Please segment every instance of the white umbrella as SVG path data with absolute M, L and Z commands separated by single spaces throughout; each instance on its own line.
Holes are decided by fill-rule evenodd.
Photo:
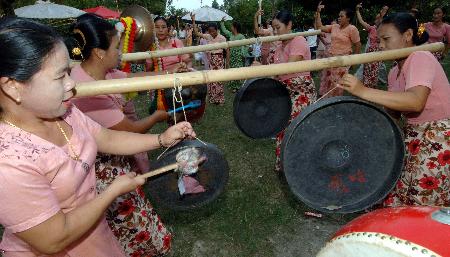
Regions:
M 202 22 L 217 21 L 221 21 L 224 16 L 226 21 L 227 20 L 233 20 L 233 18 L 226 13 L 220 10 L 206 6 L 201 8 L 192 11 L 192 13 L 195 14 L 195 20 L 198 21 Z M 183 20 L 191 20 L 191 18 L 190 13 L 189 13 L 182 17 Z
M 41 1 L 37 1 L 35 5 L 30 5 L 15 9 L 15 14 L 20 17 L 29 18 L 36 18 L 41 19 L 74 18 L 79 16 L 85 13 L 84 11 L 71 7 L 63 5 L 53 4 L 55 3 Z

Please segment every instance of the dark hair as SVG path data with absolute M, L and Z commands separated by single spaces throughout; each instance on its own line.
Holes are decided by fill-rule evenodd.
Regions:
M 433 13 L 435 9 L 441 9 L 441 10 L 445 16 L 446 14 L 446 8 L 443 6 L 435 6 L 433 9 Z
M 341 10 L 345 12 L 346 16 L 350 21 L 350 23 L 353 19 L 355 15 L 355 11 L 354 13 L 353 9 L 348 8 L 344 8 L 346 9 Z
M 218 30 L 218 27 L 216 23 L 212 22 L 210 23 L 208 23 L 207 28 L 207 29 L 211 28 L 215 28 L 213 29 Z
M 241 24 L 239 22 L 235 21 L 233 21 L 232 25 L 236 30 L 239 34 L 241 31 Z
M 155 22 L 153 23 L 155 23 L 160 20 L 164 21 L 166 24 L 167 27 L 168 23 L 168 22 L 166 18 L 162 16 L 159 16 L 155 17 L 153 21 Z
M 294 17 L 293 16 L 290 11 L 284 10 L 282 10 L 277 13 L 277 15 L 273 18 L 278 20 L 287 26 L 290 23 L 288 22 L 293 22 Z
M 77 44 L 81 51 L 83 59 L 88 59 L 91 55 L 93 49 L 98 48 L 106 50 L 110 47 L 112 36 L 117 35 L 117 31 L 113 25 L 101 17 L 94 14 L 87 13 L 82 15 L 78 17 L 75 23 L 71 26 L 70 30 L 73 34 L 74 39 L 76 40 Z M 77 56 L 70 56 L 75 59 L 77 59 Z M 71 55 L 73 54 L 71 50 L 70 52 Z
M 63 42 L 61 37 L 52 28 L 34 21 L 21 18 L 5 17 L 0 20 L 0 41 L 3 51 L 0 51 L 0 77 L 7 77 L 22 82 L 26 82 L 42 68 L 42 65 L 46 59 L 52 52 L 57 44 Z
M 424 30 L 420 36 L 418 34 L 418 25 L 416 20 L 411 14 L 403 12 L 400 13 L 394 13 L 384 17 L 383 21 L 382 19 L 382 24 L 392 24 L 396 27 L 399 32 L 403 34 L 405 32 L 409 29 L 413 29 L 413 42 L 415 45 L 419 45 L 423 44 L 428 41 L 429 37 L 428 33 Z

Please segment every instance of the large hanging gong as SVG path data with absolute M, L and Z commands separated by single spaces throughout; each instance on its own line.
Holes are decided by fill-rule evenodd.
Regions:
M 349 213 L 359 211 L 367 208 L 384 198 L 393 187 L 401 174 L 404 156 L 404 145 L 400 130 L 392 119 L 381 109 L 365 101 L 352 97 L 335 97 L 323 100 L 304 109 L 298 117 L 292 121 L 286 131 L 282 147 L 282 158 L 285 175 L 290 188 L 297 198 L 309 206 L 323 212 Z
M 274 137 L 287 126 L 291 113 L 291 102 L 288 90 L 280 81 L 269 78 L 258 78 L 254 79 L 246 80 L 235 96 L 233 113 L 235 122 L 237 126 L 243 133 L 251 138 L 257 139 Z
M 145 185 L 145 192 L 155 206 L 171 210 L 186 210 L 198 208 L 215 200 L 223 191 L 228 180 L 229 170 L 228 164 L 223 154 L 215 145 L 207 143 L 207 146 L 196 140 L 187 140 L 178 144 L 164 154 L 161 159 L 151 163 L 151 170 L 159 168 L 176 162 L 176 153 L 187 148 L 195 147 L 199 150 L 200 154 L 206 157 L 206 161 L 200 165 L 197 174 L 191 175 L 205 190 L 205 192 L 199 193 L 180 195 L 177 182 L 178 180 L 178 174 L 174 172 L 163 174 L 159 176 L 148 179 Z
M 137 5 L 130 5 L 121 12 L 121 17 L 131 17 L 135 20 L 136 24 L 136 32 L 134 48 L 135 52 L 143 51 L 147 51 L 151 45 L 153 41 L 154 37 L 153 33 L 154 25 L 152 16 L 150 12 L 145 8 L 141 6 Z

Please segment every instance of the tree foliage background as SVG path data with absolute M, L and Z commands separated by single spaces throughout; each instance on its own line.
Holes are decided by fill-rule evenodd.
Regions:
M 134 0 L 52 0 L 52 2 L 71 6 L 80 9 L 88 8 L 102 5 L 112 9 L 117 9 L 121 10 L 130 5 L 137 4 L 145 7 L 154 14 L 161 15 L 166 15 L 172 17 L 170 20 L 173 25 L 177 25 L 176 18 L 186 14 L 188 10 L 182 9 L 178 9 L 172 6 L 172 0 L 148 0 L 144 1 Z M 393 11 L 404 11 L 414 7 L 420 10 L 421 14 L 419 18 L 420 22 L 430 21 L 432 17 L 432 12 L 434 7 L 439 6 L 450 7 L 450 1 L 436 0 L 407 0 L 394 2 L 390 2 L 386 0 L 364 0 L 363 3 L 363 16 L 366 21 L 371 22 L 382 6 L 389 5 Z M 314 12 L 318 3 L 318 0 L 262 0 L 262 6 L 265 11 L 263 20 L 271 19 L 279 10 L 286 9 L 292 12 L 295 18 L 294 27 L 297 31 L 303 29 L 306 25 L 312 21 Z M 242 25 L 243 31 L 248 36 L 253 36 L 253 20 L 254 14 L 258 8 L 258 0 L 224 0 L 223 6 L 219 6 L 218 2 L 214 0 L 211 6 L 216 8 L 221 9 L 233 17 L 235 21 L 239 21 Z M 330 21 L 337 18 L 339 11 L 344 8 L 349 8 L 354 9 L 357 3 L 361 2 L 362 0 L 323 0 L 325 7 L 322 16 L 325 21 Z M 0 15 L 10 12 L 16 8 L 27 5 L 33 4 L 36 0 L 0 0 Z M 352 22 L 356 25 L 356 19 Z M 182 21 L 180 25 L 184 25 Z

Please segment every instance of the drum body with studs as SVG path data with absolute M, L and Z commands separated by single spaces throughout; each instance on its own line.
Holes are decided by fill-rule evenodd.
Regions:
M 280 81 L 269 78 L 255 78 L 246 81 L 236 94 L 234 101 L 233 112 L 235 122 L 237 126 L 243 133 L 251 138 L 259 139 L 260 138 L 270 138 L 275 136 L 287 126 L 291 113 L 292 105 L 288 90 Z
M 205 192 L 199 193 L 180 195 L 178 187 L 178 173 L 174 172 L 164 174 L 148 179 L 144 187 L 147 196 L 156 207 L 175 211 L 195 209 L 203 206 L 215 200 L 223 192 L 228 180 L 229 172 L 229 166 L 222 152 L 213 144 L 206 143 L 206 145 L 196 140 L 185 140 L 169 150 L 158 160 L 151 163 L 151 171 L 176 162 L 176 154 L 184 149 L 193 147 L 198 149 L 201 155 L 206 157 L 206 161 L 200 165 L 196 174 L 192 175 L 205 190 Z
M 298 117 L 294 119 L 286 130 L 282 146 L 282 163 L 286 178 L 291 190 L 297 198 L 309 206 L 323 212 L 350 213 L 366 209 L 385 197 L 394 186 L 402 171 L 404 155 L 404 143 L 399 129 L 394 121 L 382 109 L 362 100 L 352 97 L 336 97 L 326 99 L 305 108 Z
M 317 257 L 417 257 L 443 257 L 450 256 L 450 210 L 440 209 L 437 207 L 416 206 L 418 207 L 405 207 L 380 209 L 361 216 L 352 221 L 346 225 L 335 234 L 333 239 L 321 250 Z

